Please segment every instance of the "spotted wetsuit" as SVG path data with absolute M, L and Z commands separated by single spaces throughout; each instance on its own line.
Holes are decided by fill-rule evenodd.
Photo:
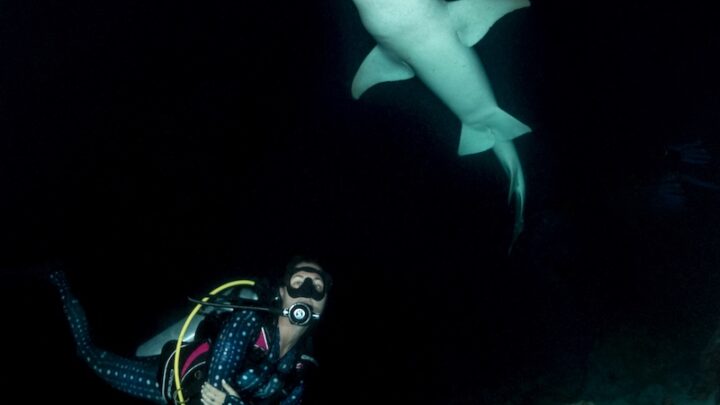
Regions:
M 276 325 L 253 311 L 234 311 L 225 322 L 213 346 L 207 380 L 214 386 L 222 390 L 221 381 L 226 380 L 239 393 L 240 397 L 227 396 L 223 404 L 240 405 L 272 404 L 291 405 L 300 405 L 304 384 L 299 372 L 304 365 L 296 348 L 291 349 L 283 358 L 279 360 L 279 331 Z M 78 355 L 85 360 L 95 373 L 115 388 L 131 395 L 161 404 L 169 403 L 162 392 L 158 378 L 160 367 L 164 362 L 161 356 L 137 358 L 125 358 L 98 348 L 92 344 L 84 311 L 77 299 L 72 295 L 63 273 L 54 273 L 50 279 L 58 288 L 77 348 Z
M 160 357 L 158 356 L 143 358 L 125 358 L 98 348 L 92 344 L 88 330 L 88 325 L 84 310 L 78 301 L 70 291 L 69 286 L 63 273 L 58 272 L 51 275 L 51 280 L 59 290 L 64 310 L 69 322 L 79 356 L 87 362 L 94 372 L 115 388 L 131 395 L 149 400 L 156 403 L 165 404 L 165 399 L 161 393 L 157 379 L 157 374 Z
M 279 331 L 277 326 L 263 327 L 257 311 L 243 311 L 234 312 L 223 328 L 214 346 L 208 377 L 208 381 L 214 386 L 221 389 L 221 380 L 226 379 L 242 397 L 226 397 L 225 403 L 237 405 L 271 401 L 283 405 L 300 404 L 303 388 L 303 381 L 297 378 L 297 369 L 305 363 L 299 362 L 297 349 L 293 348 L 279 362 Z M 256 357 L 260 361 L 251 361 L 249 354 L 253 352 L 263 353 Z

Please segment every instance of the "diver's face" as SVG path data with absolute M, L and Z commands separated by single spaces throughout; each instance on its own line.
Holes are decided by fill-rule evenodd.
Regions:
M 304 303 L 310 305 L 314 313 L 320 313 L 323 311 L 327 297 L 324 281 L 321 275 L 316 272 L 303 270 L 293 274 L 288 281 L 288 286 L 279 287 L 284 309 L 296 303 Z M 299 263 L 297 267 L 311 267 L 317 269 L 319 273 L 322 269 L 314 263 L 304 263 Z

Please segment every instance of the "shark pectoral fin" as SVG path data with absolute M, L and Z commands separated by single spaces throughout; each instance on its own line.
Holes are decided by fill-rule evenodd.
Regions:
M 448 3 L 448 9 L 458 35 L 462 43 L 469 47 L 473 46 L 482 39 L 492 26 L 503 16 L 515 10 L 530 6 L 529 0 L 461 0 Z
M 462 128 L 458 152 L 460 156 L 482 152 L 491 148 L 499 141 L 508 141 L 531 131 L 529 127 L 498 107 L 494 107 L 490 112 L 485 114 L 482 120 L 471 126 L 464 123 Z
M 413 78 L 415 74 L 412 68 L 407 64 L 398 58 L 388 52 L 380 46 L 376 46 L 368 55 L 361 65 L 352 82 L 352 94 L 353 98 L 357 99 L 368 89 L 374 85 L 383 82 L 403 80 Z

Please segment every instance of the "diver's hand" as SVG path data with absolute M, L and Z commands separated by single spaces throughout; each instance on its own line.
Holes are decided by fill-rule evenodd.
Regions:
M 234 397 L 239 400 L 239 394 L 224 380 L 222 380 L 222 385 L 227 393 L 221 390 L 216 388 L 210 384 L 206 382 L 203 386 L 201 390 L 201 396 L 202 394 L 201 402 L 205 405 L 222 405 L 225 401 L 227 396 Z M 228 403 L 237 403 L 238 401 L 229 400 Z
M 227 392 L 230 396 L 239 397 L 239 395 L 223 378 L 222 383 L 223 388 L 227 391 Z
M 201 392 L 201 402 L 205 405 L 221 405 L 224 401 L 227 394 L 221 390 L 218 389 L 206 382 L 202 387 Z

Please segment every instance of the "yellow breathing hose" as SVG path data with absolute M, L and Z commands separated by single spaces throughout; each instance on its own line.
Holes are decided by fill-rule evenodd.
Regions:
M 177 404 L 182 405 L 186 404 L 182 391 L 180 376 L 180 364 L 179 366 L 180 352 L 184 337 L 192 320 L 200 309 L 202 308 L 202 304 L 197 304 L 191 312 L 185 322 L 182 328 L 178 338 L 175 352 L 174 367 L 174 375 L 177 397 Z M 255 282 L 251 280 L 236 280 L 222 285 L 211 291 L 208 297 L 205 297 L 201 300 L 206 303 L 210 297 L 228 288 L 240 285 L 254 286 Z

